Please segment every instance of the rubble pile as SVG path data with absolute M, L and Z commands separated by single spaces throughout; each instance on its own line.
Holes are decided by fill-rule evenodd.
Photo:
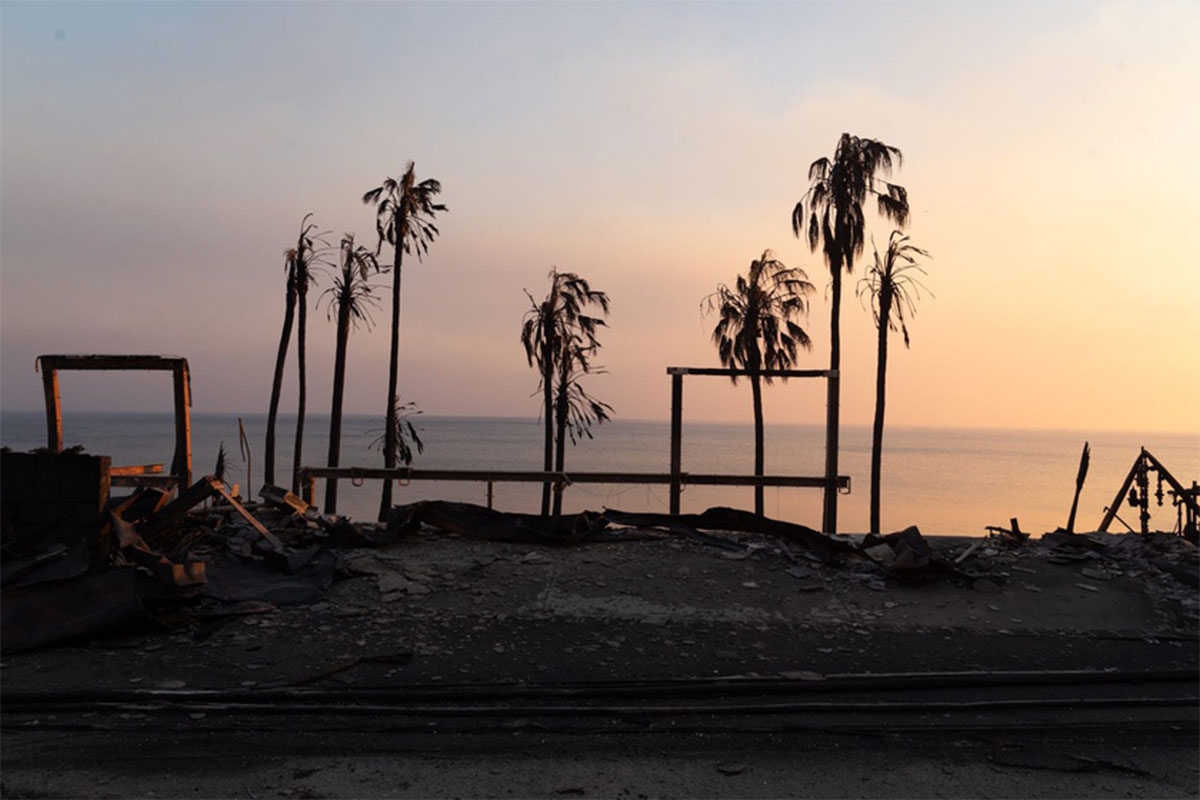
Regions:
M 174 491 L 142 485 L 125 498 L 108 497 L 107 458 L 71 454 L 5 454 L 3 492 L 2 645 L 6 654 L 120 632 L 170 629 L 205 633 L 235 617 L 267 613 L 282 605 L 329 609 L 326 592 L 336 578 L 366 577 L 376 589 L 376 613 L 446 592 L 471 595 L 478 604 L 504 588 L 476 586 L 471 577 L 496 561 L 514 569 L 543 562 L 547 550 L 534 549 L 513 558 L 494 553 L 455 577 L 439 565 L 411 563 L 392 545 L 419 535 L 554 548 L 655 538 L 683 547 L 710 548 L 723 559 L 760 562 L 769 571 L 786 573 L 787 592 L 830 592 L 834 599 L 864 588 L 895 608 L 900 592 L 940 583 L 977 593 L 1040 593 L 1054 586 L 1099 595 L 1118 583 L 1143 586 L 1164 621 L 1194 629 L 1200 617 L 1200 560 L 1196 546 L 1179 535 L 1053 532 L 1035 540 L 1014 526 L 981 539 L 925 538 L 915 526 L 887 535 L 829 535 L 804 526 L 723 507 L 688 515 L 642 514 L 609 510 L 551 517 L 506 513 L 468 504 L 430 501 L 395 507 L 386 525 L 361 524 L 320 514 L 297 496 L 279 487 L 263 486 L 260 502 L 246 502 L 214 475 L 202 477 L 175 497 Z M 741 590 L 758 590 L 758 579 L 740 581 Z
M 195 619 L 225 618 L 264 610 L 264 605 L 314 604 L 333 581 L 340 557 L 326 545 L 331 536 L 344 539 L 362 535 L 358 525 L 319 517 L 294 495 L 272 486 L 264 488 L 264 503 L 243 505 L 218 478 L 206 475 L 177 497 L 159 488 L 140 487 L 127 497 L 108 498 L 107 458 L 70 454 L 4 454 L 2 642 L 5 654 L 111 633 L 185 626 Z

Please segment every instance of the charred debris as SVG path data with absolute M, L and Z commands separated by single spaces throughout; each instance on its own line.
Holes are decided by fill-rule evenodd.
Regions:
M 2 646 L 5 653 L 33 650 L 112 634 L 183 629 L 201 635 L 233 617 L 272 611 L 278 606 L 317 603 L 333 581 L 373 574 L 359 566 L 364 548 L 383 548 L 418 533 L 558 548 L 648 536 L 680 537 L 693 545 L 721 549 L 725 558 L 744 559 L 765 552 L 790 562 L 798 591 L 823 591 L 847 581 L 881 591 L 898 584 L 919 585 L 944 581 L 991 592 L 1011 580 L 1017 561 L 1034 555 L 1079 571 L 1079 586 L 1095 591 L 1117 576 L 1150 576 L 1193 617 L 1199 571 L 1194 539 L 1196 495 L 1164 476 L 1180 510 L 1180 529 L 1175 533 L 1115 534 L 1054 531 L 1034 543 L 1014 519 L 1011 529 L 992 528 L 989 538 L 934 548 L 915 526 L 888 535 L 831 535 L 800 525 L 729 508 L 712 508 L 700 514 L 667 515 L 609 510 L 547 517 L 502 512 L 470 504 L 430 501 L 394 506 L 385 524 L 362 524 L 323 514 L 287 489 L 264 485 L 257 501 L 245 500 L 217 476 L 203 476 L 179 493 L 170 487 L 139 485 L 127 496 L 111 496 L 113 470 L 108 457 L 71 452 L 4 453 L 0 476 L 2 516 Z M 1150 470 L 1162 467 L 1143 450 L 1127 482 L 1145 503 Z

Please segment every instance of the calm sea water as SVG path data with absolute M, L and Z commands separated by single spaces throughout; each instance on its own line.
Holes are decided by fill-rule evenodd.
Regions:
M 986 525 L 1006 525 L 1016 515 L 1025 531 L 1044 532 L 1066 523 L 1082 441 L 1091 440 L 1091 466 L 1080 502 L 1078 528 L 1095 528 L 1142 445 L 1147 447 L 1184 484 L 1200 478 L 1200 435 L 894 428 L 887 431 L 884 456 L 883 527 L 892 531 L 914 523 L 929 534 L 982 534 Z M 421 468 L 540 470 L 542 430 L 535 419 L 417 417 L 416 423 L 426 448 L 413 465 Z M 65 444 L 83 444 L 88 453 L 110 455 L 114 464 L 171 463 L 174 427 L 171 414 L 73 413 L 64 416 Z M 595 439 L 568 450 L 567 470 L 658 472 L 669 471 L 669 423 L 619 420 L 598 429 Z M 230 481 L 261 487 L 266 415 L 242 416 L 253 450 L 249 467 L 239 458 L 237 415 L 196 414 L 193 418 L 194 472 L 211 472 L 222 441 L 229 455 Z M 752 425 L 684 423 L 683 471 L 750 474 L 753 463 Z M 767 425 L 766 472 L 817 476 L 823 472 L 823 434 L 821 426 Z M 868 521 L 870 428 L 852 425 L 842 429 L 841 473 L 852 476 L 852 491 L 840 499 L 840 528 L 844 532 L 865 532 Z M 574 485 L 565 492 L 564 510 L 615 508 L 628 511 L 667 511 L 667 486 L 634 485 Z M 383 426 L 380 418 L 349 415 L 343 423 L 342 466 L 382 466 L 381 455 L 368 447 Z M 821 506 L 820 489 L 766 489 L 766 514 L 819 527 Z M 0 442 L 18 451 L 45 444 L 45 416 L 39 412 L 1 411 Z M 486 503 L 486 486 L 477 483 L 419 482 L 399 489 L 396 502 L 436 499 Z M 751 488 L 689 486 L 682 495 L 683 512 L 697 512 L 713 505 L 752 507 Z M 357 489 L 344 480 L 339 489 L 339 512 L 364 520 L 375 519 L 380 484 L 372 481 Z M 495 503 L 499 509 L 536 512 L 540 503 L 540 484 L 496 484 Z M 327 454 L 328 416 L 315 415 L 306 420 L 305 464 L 324 465 Z M 295 417 L 281 417 L 278 427 L 277 482 L 289 484 Z M 1176 523 L 1172 508 L 1152 509 L 1155 524 L 1168 530 Z M 1118 512 L 1132 524 L 1137 515 Z

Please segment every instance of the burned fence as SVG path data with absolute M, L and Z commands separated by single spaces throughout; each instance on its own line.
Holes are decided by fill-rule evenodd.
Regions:
M 753 476 L 729 474 L 686 473 L 679 471 L 668 473 L 608 472 L 565 472 L 484 470 L 428 470 L 406 468 L 306 467 L 299 470 L 304 501 L 314 503 L 316 479 L 385 480 L 414 481 L 461 481 L 487 483 L 488 508 L 492 506 L 495 483 L 548 483 L 566 486 L 573 484 L 636 484 L 669 485 L 675 493 L 685 485 L 766 486 L 802 488 L 818 488 L 826 486 L 826 479 L 818 477 L 775 475 Z M 838 476 L 835 486 L 840 489 L 849 489 L 849 476 Z M 322 509 L 326 513 L 334 513 L 335 509 Z M 678 509 L 677 499 L 673 508 Z

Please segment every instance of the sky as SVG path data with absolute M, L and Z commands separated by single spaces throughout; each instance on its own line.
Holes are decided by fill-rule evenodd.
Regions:
M 1196 132 L 1200 127 L 1200 5 L 1193 2 L 1059 3 L 92 3 L 0 3 L 0 408 L 39 409 L 42 389 L 32 364 L 39 353 L 166 353 L 190 359 L 195 412 L 266 413 L 284 303 L 283 257 L 308 212 L 334 243 L 346 231 L 373 245 L 374 217 L 360 195 L 414 160 L 419 178 L 439 178 L 448 209 L 428 256 L 404 266 L 400 389 L 429 415 L 537 416 L 537 380 L 518 341 L 522 316 L 553 268 L 580 273 L 613 301 L 599 362 L 608 370 L 585 385 L 626 419 L 662 419 L 669 415 L 668 366 L 717 366 L 702 300 L 767 248 L 818 286 L 805 328 L 815 344 L 798 368 L 828 365 L 829 269 L 790 229 L 790 211 L 808 187 L 807 168 L 848 132 L 899 147 L 905 158 L 892 179 L 910 192 L 912 242 L 932 253 L 907 350 L 893 338 L 887 375 L 890 425 L 1119 430 L 1200 431 L 1200 363 L 1195 320 L 1200 301 Z M 868 425 L 874 405 L 875 333 L 869 312 L 854 294 L 871 245 L 844 282 L 842 420 Z M 162 375 L 63 374 L 65 408 L 170 411 L 170 381 Z M 346 400 L 349 413 L 383 414 L 387 380 L 388 314 L 378 312 L 376 329 L 352 334 Z M 691 378 L 684 387 L 686 420 L 751 421 L 750 388 L 714 378 Z M 309 410 L 328 411 L 335 336 L 315 291 L 308 319 Z M 769 422 L 820 422 L 825 393 L 812 379 L 777 385 L 765 393 Z M 289 362 L 282 409 L 295 410 L 295 360 Z M 868 232 L 884 244 L 892 227 L 872 215 Z

